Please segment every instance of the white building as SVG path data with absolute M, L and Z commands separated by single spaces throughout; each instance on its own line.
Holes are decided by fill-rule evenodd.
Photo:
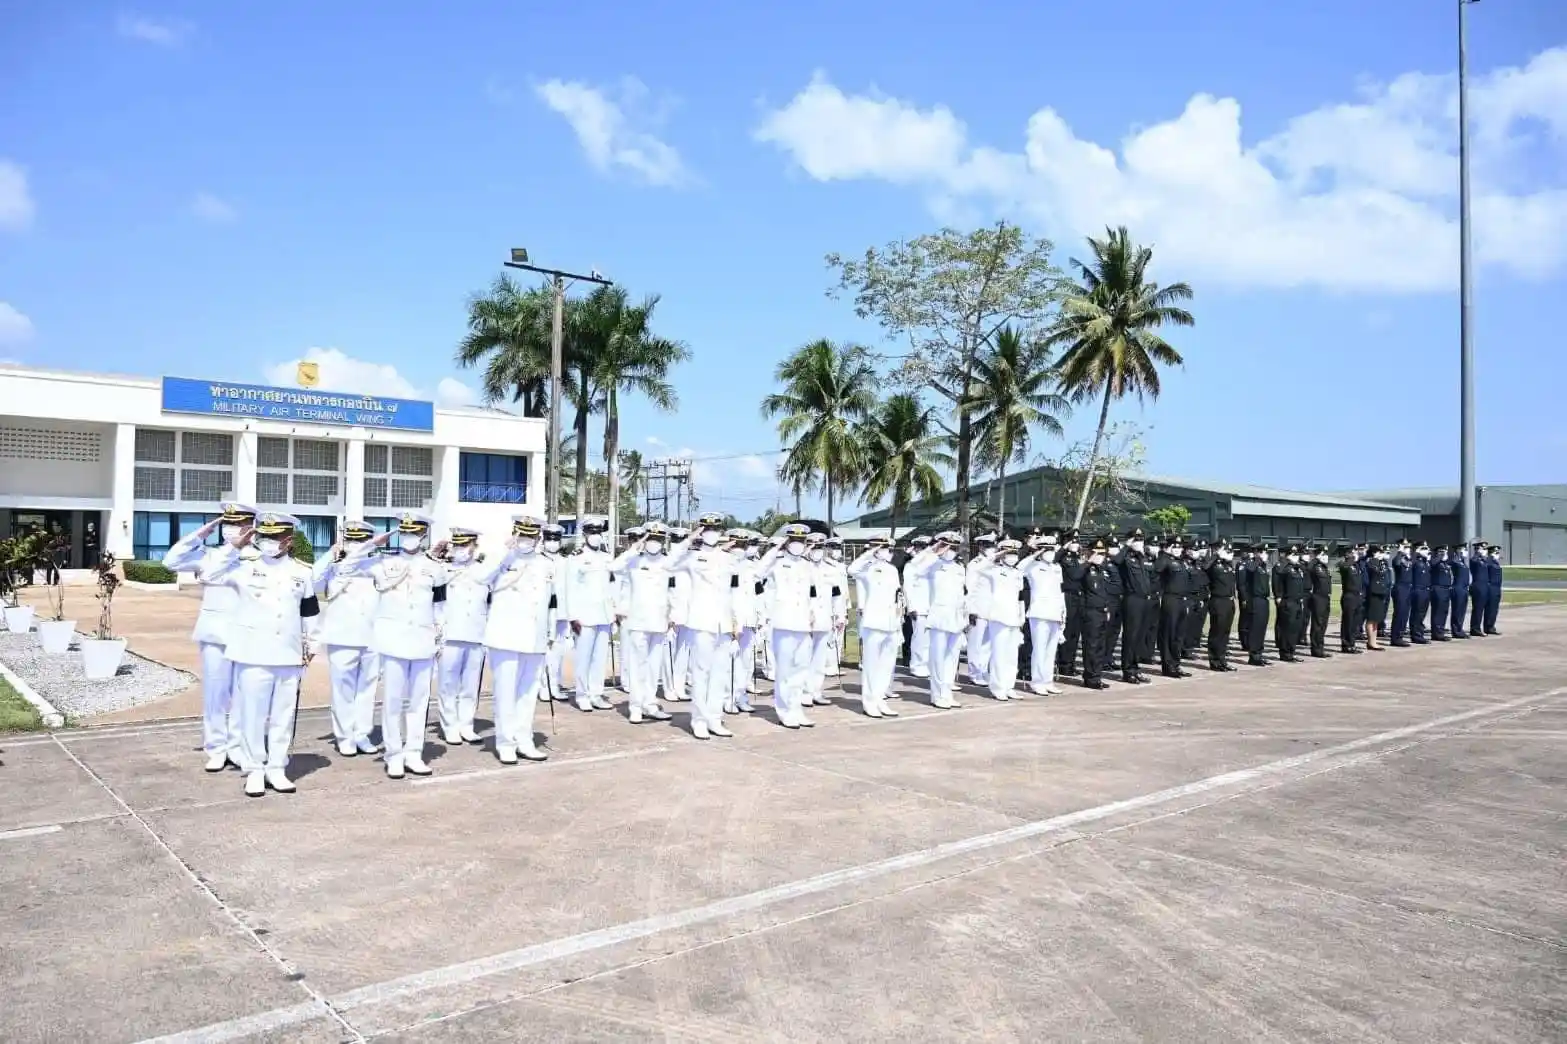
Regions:
M 318 552 L 330 547 L 342 519 L 358 517 L 384 530 L 407 508 L 433 515 L 441 535 L 453 524 L 476 528 L 491 547 L 504 538 L 514 514 L 544 515 L 545 421 L 494 410 L 436 408 L 432 403 L 343 393 L 173 378 L 158 379 L 55 371 L 0 364 L 0 537 L 38 525 L 69 538 L 68 567 L 88 567 L 105 548 L 121 558 L 159 559 L 171 542 L 216 515 L 222 500 L 234 499 L 298 515 Z

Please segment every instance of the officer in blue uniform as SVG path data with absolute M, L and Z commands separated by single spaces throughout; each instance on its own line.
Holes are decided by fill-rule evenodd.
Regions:
M 1469 559 L 1470 581 L 1469 604 L 1469 637 L 1480 637 L 1484 635 L 1484 613 L 1489 597 L 1490 578 L 1489 573 L 1489 563 L 1484 551 L 1485 545 L 1482 541 L 1475 541 Z
M 1426 620 L 1431 600 L 1431 548 L 1423 539 L 1416 548 L 1411 567 L 1411 610 L 1410 625 L 1411 639 L 1414 644 L 1421 645 L 1429 643 Z
M 1434 557 L 1430 568 L 1431 584 L 1431 639 L 1440 642 L 1449 641 L 1448 622 L 1455 579 L 1455 570 L 1445 546 L 1439 546 L 1434 551 Z
M 1355 545 L 1355 551 L 1362 594 L 1362 598 L 1357 611 L 1354 629 L 1356 634 L 1360 640 L 1367 640 L 1366 617 L 1367 601 L 1365 594 L 1369 587 L 1369 552 L 1368 545 L 1363 542 Z
M 1393 623 L 1390 643 L 1395 647 L 1409 647 L 1408 634 L 1412 603 L 1412 560 L 1408 539 L 1401 542 L 1391 561 L 1393 580 L 1392 600 L 1393 604 Z
M 1501 634 L 1496 626 L 1501 596 L 1503 580 L 1503 566 L 1500 559 L 1501 549 L 1499 545 L 1489 545 L 1487 566 L 1488 576 L 1488 595 L 1484 616 L 1484 630 L 1487 635 L 1496 635 Z
M 1451 637 L 1459 639 L 1469 638 L 1464 622 L 1465 611 L 1471 585 L 1471 578 L 1465 548 L 1459 544 L 1449 549 L 1448 557 L 1454 572 L 1454 581 L 1451 596 L 1450 611 Z

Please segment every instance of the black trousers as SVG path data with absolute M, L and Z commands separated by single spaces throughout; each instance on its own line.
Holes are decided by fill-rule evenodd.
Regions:
M 1069 675 L 1073 673 L 1081 634 L 1082 620 L 1082 606 L 1080 598 L 1068 597 L 1066 601 L 1066 616 L 1057 656 L 1058 673 Z
M 1139 672 L 1139 660 L 1142 656 L 1142 648 L 1147 631 L 1147 617 L 1149 609 L 1149 600 L 1147 596 L 1134 594 L 1125 596 L 1122 609 L 1122 639 L 1121 670 L 1124 679 L 1134 678 Z
M 1280 658 L 1292 659 L 1296 654 L 1298 632 L 1302 607 L 1299 599 L 1279 598 L 1277 606 L 1277 616 L 1275 626 L 1275 640 Z
M 1100 609 L 1080 608 L 1080 628 L 1083 645 L 1083 679 L 1085 684 L 1092 685 L 1101 681 L 1104 648 L 1106 640 L 1106 633 L 1108 610 Z
M 1236 612 L 1236 601 L 1230 597 L 1215 597 L 1210 599 L 1208 608 L 1209 624 L 1207 648 L 1210 667 L 1221 668 L 1227 665 L 1230 628 Z
M 1238 639 L 1240 647 L 1244 650 L 1249 650 L 1250 618 L 1250 598 L 1241 598 L 1238 603 L 1237 621 L 1238 625 Z
M 1164 673 L 1173 674 L 1179 671 L 1184 639 L 1184 598 L 1166 594 L 1161 603 L 1158 645 L 1161 668 Z
M 1318 656 L 1325 654 L 1326 650 L 1325 642 L 1331 605 L 1329 595 L 1312 594 L 1307 601 L 1309 621 L 1310 650 L 1313 655 Z
M 1188 596 L 1189 603 L 1184 620 L 1184 656 L 1194 656 L 1201 643 L 1207 614 L 1206 609 L 1206 600 L 1198 596 Z
M 902 638 L 898 663 L 906 667 L 909 663 L 915 616 L 907 612 L 903 617 L 902 630 Z
M 1357 593 L 1343 593 L 1340 600 L 1341 618 L 1340 627 L 1341 651 L 1349 652 L 1355 649 L 1363 632 L 1357 622 L 1361 619 L 1362 597 Z
M 1469 585 L 1458 586 L 1454 585 L 1450 597 L 1450 610 L 1451 628 L 1454 634 L 1467 633 L 1464 624 L 1464 612 L 1468 599 Z
M 1148 596 L 1145 608 L 1142 632 L 1140 637 L 1138 658 L 1140 662 L 1152 664 L 1156 658 L 1158 633 L 1160 625 L 1162 598 L 1157 592 Z
M 1433 587 L 1431 591 L 1431 630 L 1434 637 L 1439 638 L 1445 638 L 1447 634 L 1452 591 L 1452 587 Z
M 1114 661 L 1117 644 L 1121 635 L 1123 610 L 1121 597 L 1112 597 L 1111 605 L 1108 610 L 1106 628 L 1102 646 L 1101 665 L 1104 670 L 1110 669 Z
M 1411 614 L 1412 592 L 1411 588 L 1404 586 L 1395 586 L 1392 595 L 1393 606 L 1392 629 L 1392 637 L 1394 641 L 1402 641 L 1406 638 Z
M 1245 645 L 1250 661 L 1261 660 L 1266 638 L 1269 615 L 1269 600 L 1264 597 L 1254 597 L 1248 601 L 1247 638 Z
M 1412 592 L 1410 626 L 1411 636 L 1414 641 L 1423 643 L 1429 640 L 1427 625 L 1427 616 L 1431 602 L 1431 588 L 1423 589 L 1415 588 Z

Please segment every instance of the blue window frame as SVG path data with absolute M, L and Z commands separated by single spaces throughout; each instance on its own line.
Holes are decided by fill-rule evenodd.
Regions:
M 337 521 L 336 516 L 297 516 L 300 522 L 300 527 L 310 541 L 315 555 L 322 556 L 331 548 L 336 539 Z
M 160 561 L 175 542 L 200 528 L 216 516 L 197 513 L 183 513 L 138 511 L 133 514 L 133 556 L 139 560 Z M 215 546 L 219 537 L 215 532 L 208 540 L 208 546 Z
M 522 455 L 469 452 L 460 453 L 459 501 L 473 503 L 523 504 L 526 500 L 527 486 L 527 458 Z

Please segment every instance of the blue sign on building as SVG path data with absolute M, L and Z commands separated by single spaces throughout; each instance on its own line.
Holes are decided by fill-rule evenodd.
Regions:
M 428 432 L 433 430 L 434 410 L 433 402 L 359 395 L 300 388 L 272 387 L 171 377 L 162 378 L 162 411 L 169 412 L 328 425 L 345 425 Z

